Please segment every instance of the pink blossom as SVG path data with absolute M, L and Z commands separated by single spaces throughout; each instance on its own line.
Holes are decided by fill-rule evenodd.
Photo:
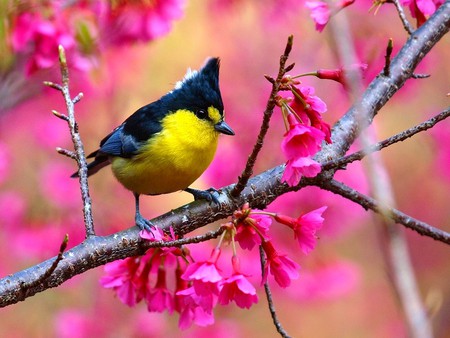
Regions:
M 286 182 L 289 186 L 294 186 L 299 183 L 302 176 L 309 177 L 315 177 L 321 171 L 321 167 L 319 163 L 312 159 L 308 157 L 304 157 L 293 160 L 287 160 L 286 167 L 283 173 L 281 180 L 282 182 Z
M 148 240 L 152 242 L 163 241 L 171 241 L 176 240 L 176 236 L 171 226 L 170 228 L 170 235 L 166 234 L 159 228 L 155 225 L 156 226 L 149 231 L 145 230 L 141 230 L 139 234 L 141 238 Z M 170 247 L 164 247 L 158 248 L 158 255 L 154 257 L 154 266 L 157 266 L 156 261 L 164 257 L 164 264 L 169 265 L 173 265 L 176 261 L 176 257 L 183 256 L 183 250 L 175 246 Z
M 236 227 L 236 234 L 234 239 L 239 243 L 242 249 L 252 250 L 255 245 L 261 245 L 261 236 L 263 236 L 263 239 L 269 239 L 268 232 L 270 226 L 272 222 L 272 218 L 266 215 L 254 213 L 251 213 L 249 216 L 245 217 L 243 221 L 238 223 Z M 253 212 L 258 212 L 259 210 L 254 209 Z
M 311 17 L 315 23 L 315 27 L 317 31 L 322 32 L 324 28 L 328 22 L 331 16 L 338 12 L 340 10 L 352 4 L 356 0 L 342 0 L 337 3 L 330 9 L 328 3 L 321 1 L 313 1 L 315 2 L 308 1 L 304 2 L 306 7 L 311 10 Z
M 185 280 L 193 282 L 193 286 L 197 294 L 201 296 L 206 296 L 210 294 L 219 294 L 219 283 L 223 278 L 221 275 L 217 266 L 217 261 L 220 255 L 220 249 L 216 248 L 213 249 L 210 257 L 207 261 L 201 262 L 196 262 L 189 265 L 181 277 Z
M 222 305 L 226 305 L 234 300 L 239 307 L 244 308 L 250 308 L 252 304 L 258 302 L 258 298 L 256 294 L 256 290 L 243 274 L 235 274 L 230 277 L 226 278 L 221 284 L 222 288 L 220 292 L 218 302 Z
M 413 18 L 416 18 L 417 22 L 417 26 L 419 27 L 426 21 L 428 16 L 432 15 L 443 2 L 442 0 L 404 0 L 401 4 L 409 6 L 410 11 Z
M 330 18 L 331 14 L 328 4 L 326 2 L 318 1 L 310 2 L 312 1 L 306 1 L 305 4 L 306 7 L 311 10 L 311 14 L 310 15 L 313 20 L 315 23 L 315 27 L 317 31 L 322 32 L 324 28 L 328 22 Z
M 325 206 L 318 209 L 312 211 L 308 213 L 302 215 L 296 219 L 283 215 L 276 215 L 275 220 L 290 227 L 294 230 L 294 235 L 298 242 L 302 251 L 307 254 L 313 250 L 316 244 L 316 232 L 322 227 L 324 219 L 321 214 L 328 208 Z
M 285 135 L 282 142 L 281 147 L 284 154 L 288 159 L 294 159 L 313 155 L 319 151 L 321 147 L 321 143 L 324 139 L 325 135 L 323 132 L 313 127 L 308 126 L 298 123 L 294 123 L 296 124 L 291 124 L 289 131 Z M 288 119 L 289 117 L 293 118 L 293 114 L 289 114 Z
M 144 239 L 146 239 L 150 241 L 160 241 L 164 240 L 164 235 L 163 231 L 159 228 L 155 227 L 156 228 L 152 228 L 151 231 L 142 230 L 139 232 L 139 236 Z
M 170 313 L 172 313 L 174 309 L 174 300 L 171 292 L 167 289 L 166 280 L 166 271 L 164 267 L 160 266 L 158 272 L 157 281 L 155 287 L 150 289 L 146 296 L 146 300 L 149 312 L 162 312 L 166 310 Z
M 308 157 L 320 151 L 322 141 L 327 136 L 324 132 L 314 127 L 305 125 L 298 122 L 294 114 L 290 113 L 287 117 L 289 122 L 290 130 L 286 133 L 281 145 L 282 150 L 288 160 L 286 164 L 286 168 L 282 177 L 282 181 L 287 183 L 291 186 L 298 184 L 302 176 L 313 177 L 317 175 L 321 170 L 320 164 Z M 299 91 L 298 94 L 304 97 L 304 101 L 296 111 L 301 119 L 303 106 L 307 103 L 310 107 L 308 110 L 319 114 L 327 109 L 320 104 L 323 103 L 320 99 L 316 100 L 314 96 L 308 96 L 309 93 L 314 94 L 313 88 L 310 89 L 306 88 L 306 96 Z M 309 117 L 309 113 L 303 113 L 303 118 Z M 308 97 L 311 104 L 306 101 Z
M 206 326 L 214 324 L 214 315 L 212 311 L 215 304 L 214 299 L 212 294 L 202 296 L 197 294 L 193 286 L 176 293 L 176 295 L 180 304 L 179 328 L 183 330 L 189 328 L 194 323 L 199 326 Z
M 150 249 L 146 253 L 144 256 L 127 258 L 123 260 L 114 261 L 105 265 L 105 273 L 107 274 L 100 279 L 100 284 L 106 288 L 112 288 L 116 293 L 119 299 L 125 304 L 131 307 L 143 299 L 147 297 L 150 288 L 149 277 L 151 269 L 155 259 L 154 258 L 155 251 Z
M 174 309 L 175 311 L 180 313 L 181 312 L 183 308 L 183 304 L 180 297 L 178 296 L 178 292 L 187 289 L 189 286 L 189 282 L 181 278 L 182 274 L 184 273 L 184 269 L 179 265 L 178 265 L 175 270 L 175 274 L 176 284 L 174 300 Z
M 425 15 L 432 15 L 436 10 L 443 2 L 444 1 L 424 0 L 416 0 L 417 6 L 420 11 Z
M 317 96 L 314 95 L 315 91 L 314 87 L 308 86 L 303 86 L 299 88 L 295 87 L 292 88 L 302 97 L 302 99 L 310 106 L 306 110 L 308 111 L 312 111 L 316 114 L 322 114 L 326 112 L 327 111 L 327 107 L 326 103 Z M 296 101 L 294 98 L 294 102 L 298 104 L 301 103 L 303 107 L 302 107 L 305 111 L 305 107 L 303 105 L 303 103 L 299 102 L 298 97 Z
M 331 129 L 329 124 L 323 121 L 322 114 L 327 111 L 327 105 L 319 97 L 315 96 L 315 88 L 308 86 L 303 86 L 299 88 L 292 86 L 292 90 L 294 93 L 294 99 L 290 105 L 291 107 L 296 113 L 299 118 L 301 123 L 305 125 L 309 125 L 321 131 L 325 134 L 325 140 L 327 143 L 331 143 Z M 292 125 L 291 121 L 289 125 Z
M 166 34 L 171 30 L 173 21 L 181 18 L 184 12 L 185 0 L 157 0 L 149 3 L 145 2 L 126 2 L 108 6 L 109 5 L 98 6 L 97 10 L 99 12 L 101 31 L 105 39 L 109 39 L 108 43 L 121 44 L 127 44 L 135 42 L 145 42 L 153 40 Z
M 41 21 L 36 27 L 33 36 L 33 40 L 35 44 L 35 50 L 33 56 L 28 64 L 28 75 L 39 69 L 51 68 L 57 61 L 58 46 L 62 45 L 68 50 L 72 49 L 75 45 L 75 41 L 71 34 L 62 30 L 61 28 L 57 28 L 54 24 L 46 21 Z
M 26 50 L 28 44 L 32 39 L 33 33 L 34 35 L 35 25 L 38 23 L 39 19 L 35 13 L 28 12 L 24 12 L 16 17 L 13 25 L 13 29 L 11 37 L 11 41 L 14 52 L 21 52 Z
M 332 80 L 338 82 L 347 87 L 347 76 L 352 73 L 356 73 L 363 74 L 367 69 L 368 65 L 364 63 L 357 63 L 359 64 L 354 64 L 347 67 L 341 67 L 337 69 L 321 69 L 317 70 L 317 77 L 321 79 L 327 79 Z
M 244 308 L 250 308 L 252 304 L 258 302 L 258 298 L 256 294 L 256 290 L 252 284 L 248 281 L 245 275 L 241 273 L 239 263 L 237 256 L 233 256 L 232 259 L 233 271 L 233 275 L 225 279 L 221 282 L 221 289 L 218 300 L 219 304 L 224 305 L 228 304 L 234 300 L 239 307 Z
M 299 275 L 298 271 L 299 265 L 293 261 L 284 254 L 279 254 L 275 249 L 270 241 L 263 241 L 262 246 L 266 254 L 267 261 L 264 267 L 264 270 L 262 283 L 266 283 L 269 270 L 273 277 L 274 275 L 275 280 L 281 287 L 285 288 L 289 286 L 292 279 L 297 279 Z
M 119 260 L 106 264 L 104 269 L 107 276 L 103 276 L 100 280 L 100 284 L 104 287 L 114 289 L 119 299 L 125 304 L 131 307 L 137 303 L 137 296 L 135 287 L 133 281 L 134 278 L 139 266 L 139 260 L 135 258 L 127 258 L 123 260 Z
M 66 50 L 66 54 L 75 51 L 76 44 L 75 39 L 65 22 L 61 22 L 51 21 L 43 19 L 39 13 L 23 13 L 18 16 L 13 25 L 12 40 L 12 44 L 15 51 L 26 52 L 31 54 L 26 66 L 26 73 L 31 74 L 37 70 L 49 68 L 56 64 L 58 57 L 58 45 L 62 45 Z

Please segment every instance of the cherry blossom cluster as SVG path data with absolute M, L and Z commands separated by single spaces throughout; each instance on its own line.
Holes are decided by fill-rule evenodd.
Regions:
M 293 231 L 294 237 L 297 241 L 303 254 L 307 254 L 313 250 L 316 244 L 316 233 L 322 226 L 324 220 L 321 214 L 328 208 L 325 206 L 302 215 L 296 219 L 288 216 L 250 208 L 246 203 L 242 208 L 234 213 L 232 222 L 228 223 L 235 235 L 232 240 L 238 242 L 242 249 L 251 250 L 256 246 L 261 246 L 264 251 L 266 258 L 266 262 L 264 265 L 262 283 L 266 283 L 269 271 L 274 277 L 276 282 L 282 287 L 288 287 L 293 279 L 299 278 L 298 272 L 299 268 L 298 264 L 285 255 L 276 250 L 269 232 L 273 220 L 283 225 L 287 226 Z
M 315 177 L 321 170 L 321 165 L 311 158 L 321 149 L 321 145 L 323 141 L 331 144 L 331 129 L 329 124 L 322 120 L 322 114 L 326 112 L 327 108 L 326 104 L 318 97 L 314 95 L 315 91 L 313 87 L 307 86 L 302 86 L 298 87 L 299 82 L 290 76 L 286 76 L 283 84 L 283 88 L 291 91 L 293 97 L 284 98 L 278 95 L 277 102 L 281 109 L 287 130 L 280 145 L 283 153 L 287 159 L 285 170 L 281 179 L 292 187 L 299 183 L 302 176 L 309 177 Z
M 362 76 L 364 72 L 367 68 L 367 64 L 361 63 L 335 69 L 320 69 L 314 72 L 305 73 L 295 76 L 286 75 L 282 80 L 281 86 L 280 90 L 289 91 L 294 95 L 291 97 L 277 96 L 277 104 L 281 109 L 287 131 L 284 136 L 281 145 L 281 149 L 287 160 L 285 170 L 281 180 L 291 186 L 295 186 L 299 183 L 302 176 L 309 177 L 315 177 L 321 170 L 320 164 L 312 158 L 321 148 L 323 142 L 331 143 L 331 130 L 330 125 L 323 120 L 322 116 L 327 110 L 326 104 L 317 96 L 315 96 L 315 89 L 310 86 L 300 86 L 301 82 L 297 79 L 304 76 L 315 76 L 320 79 L 331 80 L 341 83 L 346 89 L 348 86 L 348 79 L 355 75 Z
M 273 220 L 291 229 L 303 253 L 308 254 L 316 246 L 316 233 L 322 226 L 324 220 L 322 214 L 327 208 L 323 207 L 302 215 L 296 219 L 287 216 L 251 208 L 246 204 L 234 213 L 231 221 L 222 225 L 223 229 L 219 242 L 212 250 L 208 259 L 196 262 L 186 247 L 166 247 L 150 248 L 144 256 L 128 258 L 110 263 L 105 266 L 105 273 L 100 282 L 103 287 L 113 289 L 120 301 L 129 306 L 133 306 L 144 300 L 149 312 L 179 312 L 179 327 L 184 330 L 194 324 L 201 326 L 214 324 L 213 310 L 216 305 L 227 305 L 233 302 L 239 307 L 248 309 L 258 301 L 256 289 L 249 279 L 250 275 L 242 270 L 236 246 L 236 241 L 243 250 L 251 250 L 260 245 L 265 253 L 266 258 L 262 273 L 261 284 L 267 283 L 269 272 L 281 287 L 288 287 L 299 275 L 299 266 L 285 254 L 276 250 L 269 232 Z M 219 265 L 223 245 L 227 242 L 232 244 L 231 273 L 225 274 Z M 141 232 L 141 237 L 151 241 L 163 241 L 174 240 L 175 236 L 172 231 L 170 236 L 157 229 L 150 233 L 145 231 Z M 169 286 L 169 271 L 173 271 L 172 287 Z
M 57 46 L 62 45 L 69 56 L 74 67 L 81 70 L 89 70 L 95 63 L 95 57 L 99 51 L 110 45 L 120 45 L 138 42 L 147 42 L 163 36 L 169 32 L 175 19 L 179 19 L 183 14 L 185 0 L 129 1 L 34 1 L 28 0 L 11 9 L 6 21 L 9 38 L 9 54 L 19 60 L 25 60 L 25 74 L 30 74 L 40 69 L 45 69 L 54 66 L 58 60 L 57 51 Z

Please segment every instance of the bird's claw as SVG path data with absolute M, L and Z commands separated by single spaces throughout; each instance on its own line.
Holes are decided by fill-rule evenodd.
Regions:
M 136 226 L 137 226 L 141 229 L 139 230 L 145 230 L 149 232 L 152 232 L 152 229 L 156 229 L 156 226 L 149 220 L 145 218 L 140 214 L 136 214 L 135 218 Z
M 206 190 L 200 190 L 189 188 L 185 189 L 185 191 L 190 193 L 194 196 L 194 200 L 206 200 L 209 202 L 215 202 L 213 203 L 218 204 L 220 203 L 218 197 L 218 195 L 221 193 L 216 189 L 212 187 Z

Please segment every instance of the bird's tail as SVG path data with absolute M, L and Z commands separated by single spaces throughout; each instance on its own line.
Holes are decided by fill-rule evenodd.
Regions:
M 110 164 L 110 162 L 108 156 L 97 156 L 92 162 L 87 164 L 88 173 L 87 171 L 88 177 L 94 174 L 104 167 Z M 79 176 L 77 171 L 75 173 L 71 175 L 71 178 L 76 178 Z M 88 158 L 93 157 L 92 154 L 88 156 Z M 94 153 L 94 157 L 96 153 L 97 152 Z

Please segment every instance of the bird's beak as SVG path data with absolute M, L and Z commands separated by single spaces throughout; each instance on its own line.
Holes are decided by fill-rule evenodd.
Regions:
M 228 135 L 235 135 L 234 131 L 231 128 L 225 121 L 221 121 L 214 125 L 215 130 L 216 130 L 221 133 Z

